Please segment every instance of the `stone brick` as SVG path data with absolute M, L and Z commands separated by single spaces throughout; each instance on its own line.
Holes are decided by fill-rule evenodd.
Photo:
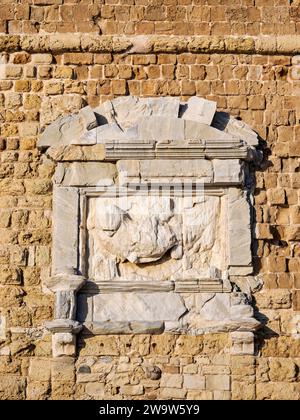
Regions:
M 125 385 L 121 387 L 120 390 L 121 395 L 128 396 L 136 396 L 143 395 L 144 391 L 144 387 L 141 385 Z
M 255 400 L 256 398 L 256 392 L 255 385 L 241 382 L 233 382 L 232 387 L 232 399 L 235 400 L 243 400 L 241 401 L 248 400 Z
M 298 400 L 297 393 L 296 384 L 289 384 L 280 382 L 276 383 L 269 382 L 271 383 L 267 383 L 257 384 L 257 396 L 256 396 L 258 400 Z
M 111 85 L 112 93 L 118 95 L 125 95 L 127 90 L 127 85 L 125 80 L 112 80 Z
M 51 377 L 52 381 L 74 381 L 75 377 L 75 369 L 74 360 L 71 358 L 66 357 L 62 357 L 62 358 L 53 359 L 51 362 Z
M 292 157 L 299 157 L 300 155 L 300 149 L 299 142 L 295 142 L 290 142 L 289 145 L 289 156 Z
M 49 95 L 58 95 L 63 93 L 63 84 L 60 82 L 54 81 L 50 81 L 46 83 L 45 82 L 44 89 L 45 93 Z
M 97 356 L 119 355 L 119 350 L 117 341 L 115 336 L 102 336 L 100 337 L 94 337 L 86 339 L 84 347 L 81 350 L 81 356 L 90 356 L 99 355 Z
M 232 395 L 230 391 L 214 391 L 213 394 L 213 399 L 216 400 L 230 400 L 232 399 L 231 395 Z
M 293 226 L 288 226 L 285 230 L 286 239 L 290 241 L 300 241 L 300 225 L 295 225 Z
M 73 69 L 67 66 L 57 66 L 59 67 L 55 67 L 54 72 L 53 74 L 54 78 L 63 79 L 72 79 L 73 75 Z
M 213 391 L 218 390 L 230 391 L 230 376 L 226 375 L 208 375 L 206 378 L 206 388 Z
M 20 107 L 22 104 L 22 97 L 20 94 L 16 93 L 10 93 L 6 95 L 5 100 L 5 107 L 11 109 Z
M 21 272 L 19 269 L 3 267 L 1 271 L 0 278 L 0 284 L 3 285 L 21 285 L 22 283 L 22 279 Z
M 256 237 L 259 239 L 273 239 L 273 235 L 271 231 L 271 227 L 269 224 L 259 223 L 256 226 Z
M 267 195 L 269 203 L 273 205 L 278 205 L 285 204 L 286 199 L 285 194 L 285 190 L 280 188 L 272 188 L 267 191 Z
M 182 388 L 183 378 L 183 376 L 178 374 L 169 374 L 163 373 L 161 377 L 161 384 L 160 382 L 161 387 L 174 388 Z
M 46 359 L 43 359 L 35 358 L 30 360 L 29 370 L 28 374 L 31 381 L 44 382 L 50 381 L 51 375 L 51 367 L 50 360 Z
M 36 109 L 38 110 L 40 109 L 41 101 L 41 97 L 35 94 L 29 94 L 25 96 L 24 104 L 24 108 L 30 110 Z
M 31 89 L 31 82 L 28 80 L 17 80 L 15 83 L 15 91 L 18 92 L 29 92 Z
M 299 311 L 300 309 L 300 290 L 295 290 L 293 293 L 293 308 L 295 311 Z
M 270 370 L 269 371 L 269 375 L 271 382 L 291 382 L 295 381 L 297 374 L 297 366 L 292 360 L 280 358 L 281 359 L 271 359 L 269 365 Z
M 209 391 L 199 391 L 191 390 L 187 392 L 187 400 L 198 400 L 198 401 L 202 400 L 206 401 L 207 400 L 212 400 L 214 399 L 214 395 L 213 392 Z
M 105 394 L 105 390 L 104 387 L 105 385 L 106 384 L 97 382 L 98 383 L 88 383 L 85 388 L 85 390 L 86 394 L 97 399 L 103 399 Z
M 204 80 L 206 75 L 206 70 L 205 66 L 201 65 L 193 65 L 191 68 L 191 78 L 197 80 Z
M 46 400 L 49 398 L 51 391 L 51 387 L 50 382 L 46 381 L 48 382 L 30 382 L 27 384 L 26 391 L 26 399 L 29 400 Z
M 26 382 L 24 378 L 21 378 L 15 375 L 1 375 L 0 380 L 0 399 L 3 400 L 20 400 L 25 399 Z
M 187 391 L 182 389 L 168 388 L 162 388 L 159 395 L 160 397 L 160 399 L 185 399 L 186 395 L 187 395 Z
M 287 309 L 291 308 L 291 291 L 282 289 L 284 290 L 277 289 L 279 290 L 272 290 L 272 292 L 268 291 L 269 292 L 261 292 L 256 295 L 256 300 L 257 304 L 260 308 L 269 309 Z
M 266 106 L 266 101 L 264 96 L 260 95 L 261 96 L 250 96 L 248 99 L 248 105 L 250 109 L 257 110 L 264 110 Z
M 190 81 L 184 80 L 182 82 L 181 89 L 182 95 L 186 95 L 191 96 L 195 95 L 196 91 L 196 86 L 194 81 Z
M 184 382 L 183 386 L 189 390 L 198 390 L 205 389 L 205 377 L 201 375 L 197 374 L 185 374 L 184 377 Z
M 64 64 L 66 65 L 70 64 L 81 65 L 88 65 L 93 63 L 93 54 L 89 53 L 65 53 L 64 56 Z
M 243 96 L 231 96 L 227 98 L 228 102 L 228 107 L 231 109 L 247 109 L 247 97 Z
M 52 400 L 74 400 L 75 386 L 74 382 L 66 381 L 56 381 L 51 383 L 51 396 Z

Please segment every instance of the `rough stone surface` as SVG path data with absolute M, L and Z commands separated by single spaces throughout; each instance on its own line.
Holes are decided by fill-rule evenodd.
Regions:
M 297 1 L 222 2 L 217 8 L 213 2 L 152 2 L 120 2 L 74 2 L 59 0 L 15 2 L 7 0 L 1 3 L 0 22 L 0 111 L 1 117 L 0 216 L 0 297 L 1 329 L 5 318 L 5 337 L 0 333 L 0 399 L 178 399 L 227 399 L 256 400 L 299 399 L 299 293 L 299 155 L 299 7 Z M 170 334 L 125 336 L 80 336 L 78 352 L 71 373 L 64 370 L 65 359 L 58 367 L 65 374 L 59 377 L 54 371 L 51 380 L 29 379 L 30 360 L 41 359 L 46 371 L 52 356 L 51 335 L 43 329 L 43 323 L 53 318 L 54 300 L 44 282 L 50 274 L 52 235 L 51 230 L 52 195 L 51 182 L 55 166 L 53 162 L 43 158 L 37 148 L 38 132 L 60 117 L 77 112 L 88 103 L 93 109 L 117 96 L 127 94 L 143 97 L 180 97 L 180 104 L 194 95 L 218 103 L 212 126 L 255 146 L 258 140 L 265 157 L 256 170 L 255 185 L 252 173 L 245 184 L 254 190 L 253 215 L 258 227 L 253 246 L 254 274 L 263 293 L 255 293 L 257 283 L 249 280 L 249 268 L 246 275 L 247 286 L 241 285 L 241 266 L 234 267 L 234 285 L 250 296 L 249 289 L 253 290 L 256 314 L 263 323 L 255 338 L 256 356 L 231 355 L 232 345 L 231 334 L 207 334 L 203 336 L 175 336 Z M 231 390 L 204 389 L 170 388 L 161 388 L 159 379 L 152 380 L 145 375 L 149 368 L 157 368 L 166 374 L 203 375 L 207 389 L 208 376 L 230 375 Z M 56 160 L 101 160 L 105 158 L 103 144 L 89 145 L 97 141 L 92 129 L 83 135 L 84 146 L 66 146 L 47 152 Z M 82 366 L 91 371 L 87 382 L 81 382 L 82 373 L 73 375 Z M 204 151 L 200 157 L 211 159 L 211 152 Z M 196 126 L 189 124 L 189 135 L 196 132 Z M 186 296 L 186 305 L 193 305 L 193 297 Z M 149 153 L 144 149 L 139 154 L 148 159 Z M 97 124 L 107 123 L 97 114 Z M 192 156 L 199 158 L 199 150 L 193 149 Z
M 48 127 L 46 129 L 40 138 L 38 143 L 38 147 L 43 148 L 51 146 L 56 146 L 74 144 L 84 145 L 85 144 L 94 144 L 90 138 L 85 135 L 87 131 L 97 126 L 96 116 L 90 107 L 82 108 L 78 114 L 79 115 L 63 117 Z

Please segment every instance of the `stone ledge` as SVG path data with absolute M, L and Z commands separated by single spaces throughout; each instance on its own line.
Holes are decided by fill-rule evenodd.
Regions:
M 10 52 L 22 50 L 33 53 L 42 52 L 67 52 L 118 53 L 147 54 L 145 53 L 182 53 L 186 52 L 197 53 L 220 53 L 251 54 L 282 54 L 293 55 L 298 53 L 300 49 L 300 35 L 286 36 L 288 35 L 276 36 L 228 36 L 224 37 L 218 36 L 191 36 L 145 35 L 129 37 L 121 36 L 104 36 L 75 33 L 64 33 L 66 34 L 34 35 L 0 35 L 0 51 L 6 51 Z

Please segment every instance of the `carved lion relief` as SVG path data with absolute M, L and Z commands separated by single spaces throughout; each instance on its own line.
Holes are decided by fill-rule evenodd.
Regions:
M 210 267 L 216 267 L 221 271 L 225 269 L 226 251 L 226 241 L 221 229 L 225 232 L 224 201 L 219 197 L 202 197 L 202 202 L 194 202 L 193 198 L 189 199 L 190 203 L 180 203 L 180 198 L 159 197 L 155 196 L 144 197 L 135 195 L 127 197 L 118 206 L 114 204 L 115 198 L 93 198 L 89 200 L 89 214 L 87 224 L 89 235 L 89 279 L 112 281 L 117 279 L 153 281 L 195 279 L 202 278 L 209 278 Z

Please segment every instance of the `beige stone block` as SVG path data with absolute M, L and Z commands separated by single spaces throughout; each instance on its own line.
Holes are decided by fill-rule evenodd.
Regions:
M 258 307 L 262 309 L 287 309 L 291 308 L 291 292 L 286 289 L 279 289 L 277 290 L 272 290 L 260 292 L 256 294 L 256 302 Z
M 97 399 L 102 399 L 104 398 L 105 390 L 105 384 L 103 383 L 95 382 L 97 383 L 91 382 L 93 383 L 88 383 L 85 388 L 85 390 L 86 394 Z
M 74 381 L 75 377 L 75 368 L 74 359 L 69 357 L 60 357 L 62 358 L 53 359 L 51 362 L 51 375 L 52 381 Z
M 160 393 L 159 395 L 160 399 L 185 399 L 186 395 L 187 395 L 187 391 L 182 389 L 170 388 L 161 388 Z
M 232 399 L 235 400 L 255 400 L 256 398 L 255 385 L 253 384 L 249 384 L 241 382 L 233 382 L 232 387 Z
M 294 362 L 294 361 L 290 359 L 280 358 L 279 359 L 275 358 L 271 358 L 269 364 L 270 369 L 269 371 L 269 375 L 271 382 L 292 382 L 296 380 L 297 372 L 297 366 Z
M 213 394 L 214 400 L 231 400 L 231 392 L 229 391 L 214 391 Z
M 134 396 L 143 395 L 144 391 L 144 389 L 143 385 L 125 385 L 120 388 L 120 393 L 125 396 Z
M 58 95 L 63 93 L 63 85 L 61 82 L 53 81 L 52 80 L 44 83 L 44 88 L 45 94 L 52 95 Z
M 74 398 L 75 385 L 73 381 L 54 381 L 56 382 L 52 382 L 51 387 L 52 390 L 51 397 L 53 400 L 73 400 Z
M 286 199 L 285 197 L 285 193 L 284 189 L 278 188 L 272 188 L 267 191 L 267 197 L 270 204 L 274 205 L 278 205 L 285 204 Z
M 12 65 L 9 64 L 5 65 L 5 78 L 10 79 L 17 79 L 21 77 L 22 75 L 23 70 L 21 65 Z
M 199 390 L 203 389 L 204 391 L 205 387 L 205 377 L 201 375 L 197 374 L 185 374 L 184 377 L 184 381 L 183 386 L 189 390 L 194 390 L 199 389 Z
M 271 227 L 270 224 L 264 223 L 257 223 L 256 226 L 256 235 L 257 239 L 273 239 L 273 235 L 271 231 Z
M 9 375 L 1 375 L 0 380 L 0 399 L 3 400 L 21 400 L 25 399 L 26 380 L 15 375 L 11 375 L 7 374 Z
M 32 358 L 30 361 L 29 370 L 28 374 L 31 381 L 37 381 L 45 382 L 50 380 L 51 374 L 51 364 L 49 359 Z
M 6 95 L 5 100 L 5 104 L 6 108 L 11 109 L 17 108 L 21 106 L 22 104 L 22 95 L 18 93 L 10 93 Z
M 37 53 L 39 54 L 34 54 L 30 57 L 32 57 L 32 63 L 37 65 L 42 64 L 52 64 L 53 58 L 52 54 L 42 53 Z
M 169 374 L 163 373 L 161 377 L 161 381 L 160 384 L 162 388 L 166 387 L 167 388 L 182 388 L 183 378 L 183 376 L 178 374 Z
M 299 388 L 297 388 L 298 384 L 289 383 L 283 382 L 271 382 L 267 383 L 261 383 L 257 384 L 257 390 L 256 399 L 259 400 L 299 400 Z
M 189 390 L 187 393 L 187 400 L 196 400 L 200 401 L 205 400 L 212 400 L 214 399 L 212 391 L 201 391 Z
M 186 374 L 196 374 L 198 372 L 198 368 L 197 364 L 188 364 L 190 365 L 183 366 L 183 373 Z
M 201 374 L 205 375 L 203 376 L 209 375 L 230 374 L 230 370 L 229 366 L 218 366 L 212 359 L 210 365 L 205 365 L 201 367 Z
M 46 381 L 47 382 L 42 382 L 36 381 L 38 382 L 29 382 L 26 389 L 26 399 L 29 400 L 45 400 L 49 398 L 51 391 L 51 387 L 50 382 Z
M 90 337 L 86 339 L 83 347 L 81 350 L 81 356 L 115 356 L 119 355 L 120 350 L 119 349 L 117 340 L 115 336 L 98 336 L 100 337 L 94 336 L 96 337 Z
M 206 389 L 214 391 L 218 390 L 220 391 L 224 390 L 225 391 L 229 391 L 230 389 L 230 376 L 228 375 L 208 375 L 206 378 Z

